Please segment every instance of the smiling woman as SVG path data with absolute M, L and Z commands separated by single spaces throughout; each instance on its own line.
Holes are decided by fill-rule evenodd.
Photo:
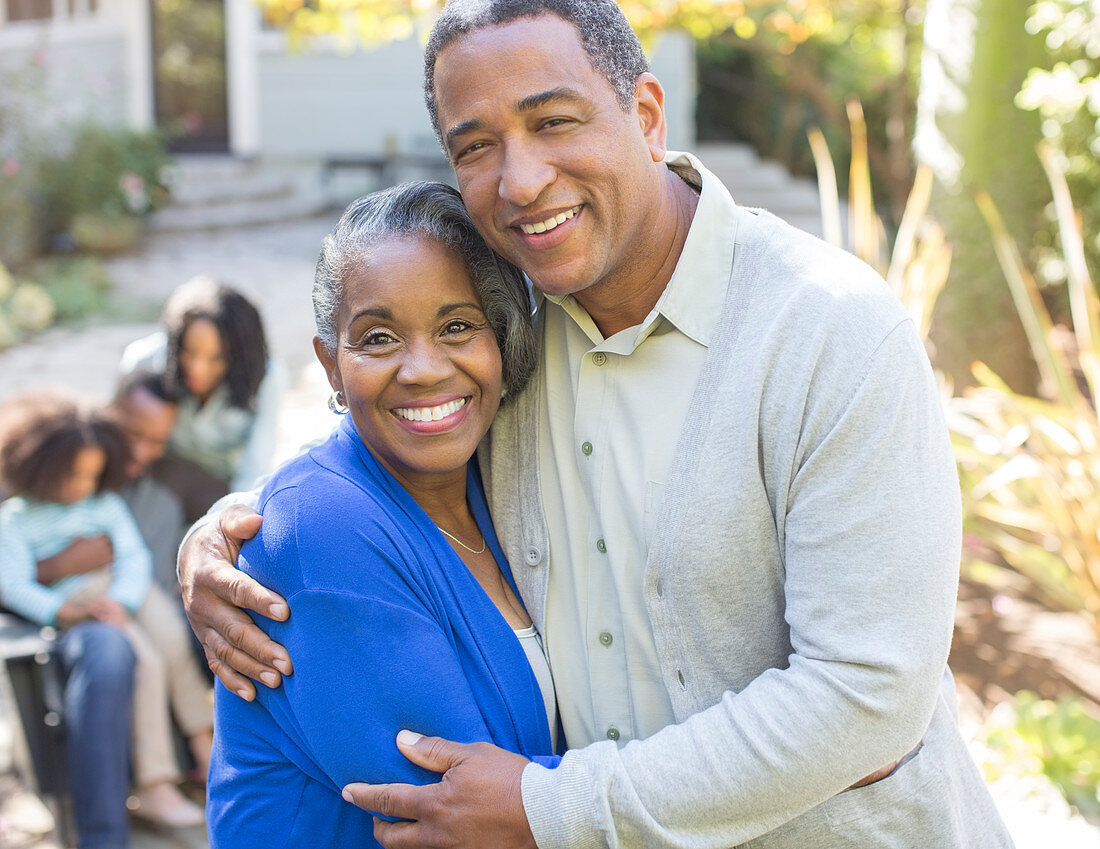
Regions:
M 505 387 L 518 393 L 534 370 L 535 348 L 526 283 L 517 269 L 496 257 L 476 233 L 456 191 L 440 184 L 416 183 L 367 197 L 351 205 L 321 249 L 313 294 L 318 331 L 314 344 L 344 417 L 330 439 L 278 470 L 261 495 L 262 531 L 241 550 L 240 568 L 282 594 L 295 612 L 286 623 L 259 620 L 260 626 L 294 655 L 294 675 L 249 703 L 219 688 L 215 753 L 208 794 L 210 833 L 213 847 L 268 847 L 272 833 L 287 834 L 287 845 L 374 846 L 371 815 L 342 800 L 341 787 L 354 780 L 428 783 L 436 776 L 404 760 L 393 744 L 398 731 L 409 726 L 468 742 L 487 741 L 549 766 L 555 766 L 556 701 L 547 663 L 497 540 L 472 456 L 497 411 Z

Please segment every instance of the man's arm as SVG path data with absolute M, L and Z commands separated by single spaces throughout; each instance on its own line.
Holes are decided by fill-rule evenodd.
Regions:
M 253 678 L 272 688 L 280 686 L 281 675 L 292 675 L 293 667 L 286 649 L 268 638 L 244 611 L 251 610 L 271 619 L 284 622 L 290 612 L 285 600 L 237 570 L 236 563 L 242 544 L 257 533 L 262 520 L 256 511 L 262 490 L 270 477 L 266 476 L 256 481 L 254 489 L 246 493 L 231 493 L 221 499 L 189 530 L 180 547 L 177 568 L 186 615 L 205 652 L 210 668 L 228 689 L 248 701 L 255 697 Z M 303 445 L 299 453 L 304 453 L 324 441 L 318 438 Z
M 113 562 L 114 554 L 110 539 L 105 533 L 97 536 L 78 538 L 57 554 L 37 562 L 37 582 L 47 586 L 65 577 L 82 574 L 108 566 Z
M 245 610 L 251 610 L 271 619 L 282 621 L 289 617 L 289 609 L 284 599 L 235 569 L 241 545 L 257 533 L 263 518 L 254 510 L 259 493 L 255 491 L 247 494 L 232 494 L 228 499 L 240 499 L 225 506 L 227 499 L 223 499 L 191 529 L 180 548 L 178 566 L 183 604 L 190 624 L 203 647 L 210 668 L 229 691 L 247 700 L 255 698 L 254 678 L 272 688 L 281 685 L 281 675 L 292 675 L 293 668 L 288 653 L 257 627 Z

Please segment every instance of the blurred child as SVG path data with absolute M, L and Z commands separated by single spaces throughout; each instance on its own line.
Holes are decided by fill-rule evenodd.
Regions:
M 0 412 L 0 477 L 13 497 L 0 505 L 0 591 L 6 606 L 36 623 L 64 628 L 94 619 L 124 630 L 136 656 L 133 704 L 133 768 L 139 814 L 162 825 L 181 827 L 202 824 L 204 813 L 177 788 L 180 775 L 174 752 L 168 699 L 203 775 L 208 767 L 211 742 L 212 713 L 209 689 L 190 651 L 185 624 L 163 592 L 151 583 L 151 557 L 127 507 L 114 490 L 124 482 L 129 450 L 125 434 L 105 412 L 83 409 L 64 396 L 36 393 L 9 403 Z M 37 580 L 37 565 L 80 538 L 106 535 L 112 544 L 114 561 L 107 567 L 63 578 L 48 586 Z M 96 776 L 72 776 L 73 780 L 94 781 Z

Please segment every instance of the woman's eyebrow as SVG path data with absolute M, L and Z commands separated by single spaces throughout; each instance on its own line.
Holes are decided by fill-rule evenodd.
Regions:
M 348 324 L 349 327 L 361 318 L 367 316 L 379 318 L 388 321 L 393 321 L 393 314 L 388 308 L 382 307 L 364 309 L 358 312 L 349 319 Z
M 441 318 L 450 313 L 456 311 L 463 309 L 473 309 L 479 312 L 483 311 L 481 306 L 474 302 L 459 302 L 442 306 L 437 312 L 437 318 Z

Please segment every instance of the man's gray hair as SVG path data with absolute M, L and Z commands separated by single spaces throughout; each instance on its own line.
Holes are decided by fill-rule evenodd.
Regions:
M 554 15 L 572 24 L 577 30 L 583 47 L 593 68 L 609 82 L 623 110 L 630 111 L 637 77 L 650 68 L 638 38 L 615 0 L 449 0 L 434 25 L 426 48 L 424 93 L 427 108 L 438 138 L 446 151 L 439 120 L 435 86 L 435 66 L 439 53 L 454 40 L 473 30 L 548 14 Z M 486 64 L 492 63 L 494 57 L 485 57 Z
M 446 184 L 420 181 L 397 186 L 356 200 L 345 210 L 334 230 L 323 241 L 316 268 L 312 297 L 318 336 L 327 352 L 336 356 L 340 337 L 336 325 L 348 274 L 353 273 L 375 244 L 388 239 L 419 235 L 434 239 L 454 250 L 467 267 L 501 351 L 504 383 L 508 397 L 513 397 L 526 385 L 537 363 L 537 345 L 531 323 L 530 291 L 520 270 L 494 253 L 477 231 L 457 191 Z

